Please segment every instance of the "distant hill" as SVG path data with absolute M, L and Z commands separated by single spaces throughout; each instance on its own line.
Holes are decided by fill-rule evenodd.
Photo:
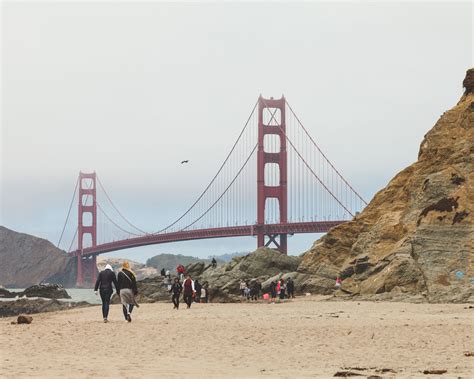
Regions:
M 97 266 L 100 272 L 105 268 L 106 264 L 110 264 L 116 273 L 121 269 L 121 268 L 124 261 L 129 261 L 132 271 L 136 274 L 138 281 L 146 278 L 155 276 L 159 275 L 159 270 L 153 267 L 145 265 L 145 264 L 133 261 L 127 259 L 98 256 L 97 259 Z
M 50 242 L 44 239 L 30 235 L 13 231 L 0 225 L 0 284 L 5 287 L 16 288 L 23 288 L 44 282 L 61 284 L 66 287 L 73 287 L 75 284 L 75 270 L 76 270 L 74 258 L 69 257 L 61 250 L 57 248 Z

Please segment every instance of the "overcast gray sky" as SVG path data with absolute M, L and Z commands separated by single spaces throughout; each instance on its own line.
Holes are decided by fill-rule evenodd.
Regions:
M 461 82 L 473 59 L 472 35 L 473 13 L 472 2 L 316 3 L 157 3 L 3 2 L 2 9 L 1 225 L 57 242 L 79 170 L 96 170 L 118 206 L 132 221 L 148 230 L 156 230 L 177 216 L 210 180 L 231 147 L 259 94 L 277 97 L 284 93 L 308 129 L 335 165 L 368 200 L 401 169 L 416 160 L 420 140 L 444 111 L 453 106 L 462 93 Z M 252 237 L 171 244 L 119 252 L 113 255 L 142 260 L 161 251 L 205 256 L 215 253 L 252 250 L 256 242 Z M 296 254 L 308 249 L 317 235 L 290 238 L 290 251 Z M 179 166 L 180 159 L 191 159 L 189 166 Z

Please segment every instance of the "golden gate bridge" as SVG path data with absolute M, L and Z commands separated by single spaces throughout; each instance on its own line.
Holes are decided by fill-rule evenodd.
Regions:
M 77 258 L 77 286 L 83 286 L 94 282 L 97 271 L 96 255 L 118 250 L 148 245 L 200 239 L 252 236 L 257 237 L 257 247 L 267 246 L 274 247 L 283 253 L 287 254 L 287 236 L 300 233 L 322 233 L 341 223 L 348 221 L 367 204 L 364 200 L 333 165 L 313 139 L 284 97 L 277 99 L 265 99 L 260 95 L 230 151 L 212 179 L 191 205 L 182 214 L 167 225 L 154 231 L 145 231 L 126 218 L 113 201 L 97 174 L 80 172 L 59 241 L 58 246 Z

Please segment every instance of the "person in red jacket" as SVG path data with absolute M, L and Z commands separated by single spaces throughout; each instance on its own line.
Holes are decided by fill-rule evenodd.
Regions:
M 177 269 L 178 278 L 182 281 L 184 280 L 185 272 L 185 268 L 182 264 L 178 264 L 176 271 Z
M 195 292 L 194 282 L 189 274 L 188 274 L 186 279 L 183 283 L 183 299 L 186 304 L 188 309 L 190 308 L 192 303 Z

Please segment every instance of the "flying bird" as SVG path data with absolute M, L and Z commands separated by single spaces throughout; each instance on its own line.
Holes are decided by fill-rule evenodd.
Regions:
M 188 160 L 185 160 L 181 161 L 181 164 L 187 163 L 190 161 Z

